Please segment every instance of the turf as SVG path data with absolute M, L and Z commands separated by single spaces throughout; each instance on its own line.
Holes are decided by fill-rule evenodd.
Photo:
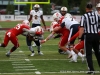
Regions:
M 8 45 L 6 48 L 0 48 L 0 74 L 3 75 L 36 75 L 38 74 L 45 75 L 49 74 L 47 75 L 88 75 L 85 73 L 87 70 L 87 66 L 85 61 L 83 64 L 80 57 L 78 57 L 78 62 L 76 63 L 70 63 L 68 58 L 67 57 L 68 55 L 59 54 L 58 51 L 58 44 L 60 39 L 59 38 L 57 39 L 53 39 L 53 38 L 45 43 L 43 44 L 42 45 L 41 50 L 44 54 L 43 56 L 39 55 L 38 56 L 37 49 L 38 48 L 34 47 L 33 48 L 35 52 L 35 56 L 33 57 L 28 56 L 31 54 L 31 53 L 28 48 L 26 44 L 26 41 L 24 36 L 20 35 L 19 37 L 18 35 L 18 39 L 20 46 L 16 51 L 12 53 L 10 57 L 6 57 L 5 54 L 13 45 L 10 41 Z M 21 23 L 19 22 L 0 22 L 0 26 L 3 28 L 9 28 L 14 26 L 18 23 Z M 96 71 L 100 71 L 100 69 L 98 66 L 97 62 L 94 56 L 94 53 L 93 56 L 94 67 Z M 0 42 L 3 42 L 3 38 L 4 38 L 5 31 L 0 31 Z M 50 34 L 50 32 L 46 31 L 45 30 L 44 37 L 44 38 Z M 50 22 L 45 23 L 49 26 L 50 24 Z M 94 75 L 100 75 L 100 72 L 96 74 Z M 76 42 L 77 44 L 77 41 Z

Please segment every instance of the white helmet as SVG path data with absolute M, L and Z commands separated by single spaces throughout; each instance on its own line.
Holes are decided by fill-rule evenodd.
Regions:
M 64 16 L 67 18 L 72 18 L 72 15 L 68 13 Z
M 99 2 L 96 6 L 96 7 L 100 7 L 100 3 Z
M 37 3 L 36 5 L 35 3 L 34 8 L 40 8 L 40 7 Z
M 27 20 L 25 20 L 21 23 L 29 26 L 30 26 L 30 22 Z
M 54 21 L 54 22 L 51 23 L 50 28 L 50 32 L 52 32 L 54 28 L 55 25 L 58 24 L 58 23 Z
M 62 15 L 58 12 L 57 12 L 53 14 L 53 19 L 57 21 L 59 21 Z
M 40 26 L 36 26 L 35 29 L 36 29 L 35 32 L 39 32 L 40 34 L 39 35 L 43 34 L 44 32 L 43 28 Z
M 63 7 L 62 6 L 61 11 L 66 11 L 67 12 L 68 11 L 67 7 Z

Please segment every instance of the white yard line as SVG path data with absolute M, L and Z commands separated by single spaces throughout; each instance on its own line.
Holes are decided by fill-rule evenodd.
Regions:
M 35 74 L 33 73 L 40 74 L 62 74 L 67 73 L 65 74 L 70 73 L 74 73 L 72 74 L 76 73 L 77 75 L 77 73 L 82 74 L 82 73 L 86 74 L 87 71 L 69 71 L 57 72 L 42 72 L 36 71 L 34 72 L 27 72 L 19 73 L 21 72 L 17 73 L 0 73 L 1 75 L 5 74 L 9 75 L 10 74 L 14 75 L 12 74 Z M 96 74 L 99 74 L 100 72 L 100 71 L 95 71 Z
M 15 66 L 17 67 L 12 67 L 15 68 L 34 68 L 36 66 Z

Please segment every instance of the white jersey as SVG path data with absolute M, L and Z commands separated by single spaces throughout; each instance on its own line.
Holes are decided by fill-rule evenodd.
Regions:
M 41 24 L 41 20 L 40 16 L 43 15 L 43 11 L 40 10 L 36 12 L 35 10 L 31 10 L 30 13 L 30 15 L 34 16 L 32 18 L 32 23 L 37 24 Z
M 73 18 L 64 18 L 62 21 L 62 23 L 65 22 L 65 27 L 70 30 L 70 27 L 74 24 L 80 24 Z

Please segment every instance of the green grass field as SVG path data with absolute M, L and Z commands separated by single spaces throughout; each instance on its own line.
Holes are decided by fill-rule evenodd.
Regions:
M 88 75 L 85 72 L 87 71 L 87 67 L 86 63 L 82 63 L 81 59 L 82 58 L 78 57 L 78 62 L 76 63 L 71 63 L 70 64 L 69 59 L 67 59 L 67 55 L 59 54 L 58 51 L 58 45 L 59 39 L 52 39 L 43 44 L 42 43 L 41 51 L 45 54 L 42 56 L 37 54 L 37 50 L 36 47 L 33 47 L 33 48 L 35 52 L 35 56 L 33 57 L 31 57 L 28 55 L 32 53 L 29 51 L 27 46 L 26 43 L 25 37 L 21 35 L 18 36 L 20 46 L 16 51 L 12 53 L 10 57 L 6 57 L 5 54 L 9 49 L 13 46 L 11 42 L 9 42 L 8 46 L 5 48 L 0 48 L 0 75 L 35 75 L 39 74 L 44 75 Z M 21 23 L 19 22 L 0 22 L 0 27 L 5 28 L 9 28 L 14 27 L 17 23 Z M 97 62 L 94 56 L 94 53 L 93 56 L 94 67 L 96 71 L 100 71 L 100 69 L 98 66 Z M 3 42 L 5 32 L 6 31 L 2 30 L 0 32 L 0 42 Z M 44 36 L 44 38 L 51 32 L 45 31 Z M 50 22 L 46 22 L 46 26 L 47 24 L 49 27 Z M 100 75 L 100 72 L 96 74 L 94 75 Z

